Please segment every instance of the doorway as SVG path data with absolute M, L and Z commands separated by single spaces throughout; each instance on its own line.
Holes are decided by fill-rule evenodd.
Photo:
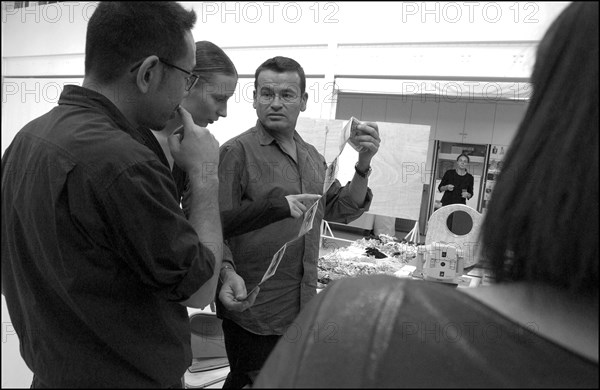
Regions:
M 457 142 L 445 142 L 436 140 L 434 147 L 434 167 L 429 210 L 427 220 L 431 214 L 441 207 L 441 199 L 444 194 L 439 192 L 438 187 L 445 172 L 456 167 L 456 159 L 461 153 L 468 154 L 470 162 L 467 167 L 467 172 L 474 176 L 473 195 L 471 199 L 467 200 L 466 205 L 480 212 L 481 210 L 482 187 L 485 181 L 484 172 L 486 172 L 489 145 L 481 144 L 468 144 Z

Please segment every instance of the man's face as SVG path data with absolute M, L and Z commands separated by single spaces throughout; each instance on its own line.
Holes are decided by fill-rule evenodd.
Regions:
M 155 124 L 152 128 L 158 130 L 163 129 L 168 120 L 174 118 L 176 110 L 183 99 L 189 93 L 186 90 L 187 79 L 189 75 L 182 71 L 166 64 L 160 62 L 156 65 L 164 68 L 164 76 L 157 91 L 156 103 L 151 111 L 147 113 Z M 195 43 L 192 35 L 189 31 L 185 37 L 186 53 L 184 57 L 175 60 L 171 60 L 174 65 L 191 73 L 195 66 Z
M 271 70 L 264 70 L 258 75 L 257 82 L 257 89 L 254 93 L 253 107 L 256 109 L 257 115 L 263 126 L 267 129 L 275 131 L 289 131 L 294 130 L 299 113 L 306 109 L 306 104 L 308 96 L 306 92 L 302 94 L 300 90 L 300 76 L 295 72 L 290 72 L 278 73 Z

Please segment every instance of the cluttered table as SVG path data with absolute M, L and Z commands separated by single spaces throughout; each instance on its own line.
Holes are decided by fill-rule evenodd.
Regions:
M 450 269 L 452 265 L 450 261 L 436 263 L 438 269 L 442 263 L 447 268 L 445 278 L 430 278 L 434 271 L 439 275 L 435 267 L 427 267 L 436 261 L 426 252 L 434 252 L 440 249 L 432 246 L 420 245 L 383 234 L 376 236 L 367 237 L 351 242 L 348 246 L 335 249 L 320 257 L 318 263 L 318 288 L 321 289 L 327 286 L 331 281 L 344 278 L 375 274 L 385 274 L 415 279 L 437 281 L 455 284 L 458 288 L 473 287 L 489 284 L 489 276 L 484 269 L 473 266 L 466 268 L 460 266 Z M 462 257 L 459 250 L 458 254 L 454 253 L 456 263 L 460 262 Z
M 403 240 L 384 234 L 367 237 L 352 241 L 345 240 L 349 245 L 336 248 L 320 257 L 318 263 L 318 288 L 322 289 L 333 280 L 364 275 L 379 274 L 387 274 L 400 277 L 452 284 L 460 288 L 469 288 L 492 283 L 491 273 L 480 265 L 483 263 L 478 238 L 483 215 L 471 207 L 461 204 L 453 204 L 438 209 L 430 217 L 427 224 L 427 232 L 424 243 L 419 243 L 420 239 L 418 221 L 413 229 Z M 323 232 L 330 234 L 322 234 L 323 238 L 336 239 L 326 223 Z

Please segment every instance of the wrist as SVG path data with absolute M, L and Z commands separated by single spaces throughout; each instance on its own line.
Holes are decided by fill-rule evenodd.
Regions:
M 219 178 L 217 174 L 207 173 L 199 170 L 197 171 L 192 171 L 188 172 L 189 182 L 190 189 L 191 188 L 212 189 L 216 189 L 218 192 L 219 184 Z
M 223 262 L 220 269 L 219 276 L 219 278 L 223 283 L 225 279 L 226 280 L 228 274 L 235 273 L 235 270 L 233 266 L 229 263 L 227 263 Z
M 369 177 L 372 171 L 372 169 L 369 164 L 365 164 L 358 161 L 355 165 L 355 170 L 356 174 L 365 179 Z

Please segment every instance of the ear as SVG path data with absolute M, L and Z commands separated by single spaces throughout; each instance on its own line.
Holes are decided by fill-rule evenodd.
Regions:
M 303 112 L 306 110 L 308 97 L 308 93 L 306 91 L 302 96 L 301 104 L 300 109 L 301 112 Z
M 255 89 L 253 92 L 253 108 L 256 109 L 257 109 L 257 92 Z
M 157 66 L 159 60 L 157 56 L 153 55 L 146 58 L 138 69 L 136 76 L 136 84 L 139 89 L 142 93 L 146 93 L 150 90 L 156 87 L 160 81 L 162 74 Z

